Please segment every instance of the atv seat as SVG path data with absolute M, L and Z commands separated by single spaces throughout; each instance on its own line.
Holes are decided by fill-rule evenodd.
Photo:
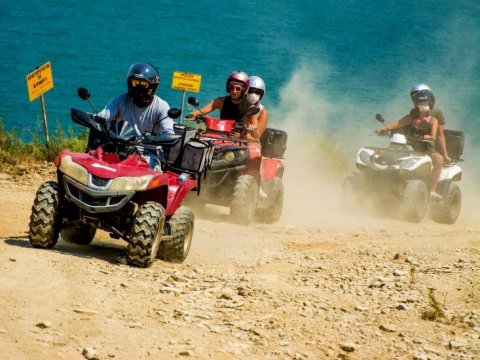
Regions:
M 147 137 L 143 140 L 143 144 L 160 146 L 164 148 L 169 148 L 174 146 L 182 139 L 182 135 L 169 134 L 164 133 L 157 135 L 152 135 Z

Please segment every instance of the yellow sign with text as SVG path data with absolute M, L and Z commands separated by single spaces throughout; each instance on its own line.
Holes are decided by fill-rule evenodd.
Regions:
M 202 75 L 189 73 L 181 72 L 174 72 L 173 74 L 171 87 L 174 89 L 192 92 L 200 92 L 201 76 Z
M 32 101 L 46 92 L 53 88 L 53 78 L 52 74 L 51 65 L 48 61 L 47 63 L 39 67 L 34 71 L 30 73 L 26 76 L 27 83 L 29 96 L 29 100 Z

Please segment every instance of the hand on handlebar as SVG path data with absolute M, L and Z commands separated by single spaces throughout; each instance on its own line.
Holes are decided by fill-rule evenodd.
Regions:
M 375 130 L 375 133 L 379 135 L 383 135 L 388 131 L 390 130 L 385 126 L 378 128 Z
M 201 120 L 203 118 L 203 114 L 199 111 L 197 110 L 195 110 L 193 111 L 185 117 L 188 120 L 194 121 L 197 120 Z

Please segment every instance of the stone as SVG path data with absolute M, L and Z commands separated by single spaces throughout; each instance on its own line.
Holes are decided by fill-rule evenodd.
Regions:
M 99 360 L 99 358 L 97 354 L 95 349 L 91 347 L 87 347 L 82 350 L 82 354 L 86 359 L 91 360 Z
M 340 343 L 339 346 L 341 349 L 347 352 L 351 352 L 355 351 L 355 344 L 350 342 L 345 342 L 347 343 Z
M 42 328 L 40 329 L 50 328 L 52 325 L 50 321 L 45 321 L 43 322 L 38 323 L 37 322 L 36 327 Z

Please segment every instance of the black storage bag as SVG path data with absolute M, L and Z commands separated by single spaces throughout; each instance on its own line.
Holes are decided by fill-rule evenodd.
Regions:
M 189 172 L 200 174 L 204 172 L 209 165 L 211 150 L 212 149 L 209 143 L 202 141 L 195 140 L 191 140 L 184 146 L 183 153 L 180 165 L 180 168 Z
M 262 149 L 261 151 L 263 156 L 267 157 L 276 158 L 283 158 L 286 148 L 287 138 L 287 134 L 285 131 L 271 128 L 267 128 L 261 138 L 260 141 Z
M 182 140 L 174 146 L 168 149 L 167 159 L 167 163 L 175 165 L 178 165 L 178 163 L 181 159 L 181 156 L 180 156 L 185 145 L 189 140 L 195 136 L 196 130 L 188 130 L 184 125 L 174 124 L 174 130 L 175 134 L 182 136 Z
M 455 160 L 459 160 L 463 154 L 465 139 L 463 131 L 451 130 L 444 130 L 447 152 L 450 158 Z M 441 149 L 437 148 L 437 149 L 441 154 Z M 437 145 L 439 145 L 438 142 L 437 140 Z

